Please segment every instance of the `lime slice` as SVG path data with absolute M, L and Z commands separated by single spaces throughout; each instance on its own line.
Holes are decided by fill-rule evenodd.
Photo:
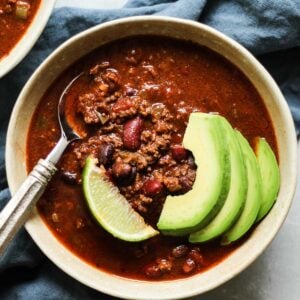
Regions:
M 119 190 L 110 182 L 105 172 L 104 167 L 96 167 L 97 160 L 91 156 L 87 158 L 83 173 L 83 188 L 85 197 L 89 208 L 95 219 L 101 226 L 115 237 L 125 241 L 136 242 L 148 239 L 160 233 L 154 229 L 149 225 L 146 224 L 144 220 L 130 205 L 124 196 L 120 194 Z

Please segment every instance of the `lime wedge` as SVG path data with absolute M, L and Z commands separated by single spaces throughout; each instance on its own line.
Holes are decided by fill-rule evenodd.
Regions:
M 130 242 L 136 242 L 148 239 L 160 233 L 154 229 L 149 225 L 146 224 L 144 220 L 130 205 L 124 196 L 120 194 L 119 190 L 110 182 L 105 172 L 104 167 L 97 167 L 97 160 L 91 156 L 87 158 L 83 173 L 83 187 L 84 193 L 88 206 L 96 221 L 107 231 L 115 237 Z

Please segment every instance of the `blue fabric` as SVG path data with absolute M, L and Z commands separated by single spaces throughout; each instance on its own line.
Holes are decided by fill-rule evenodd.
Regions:
M 10 196 L 7 186 L 4 164 L 5 135 L 10 114 L 18 94 L 28 78 L 39 64 L 59 45 L 71 36 L 83 30 L 100 23 L 118 18 L 127 16 L 156 14 L 191 19 L 210 25 L 238 41 L 255 54 L 276 80 L 284 94 L 290 106 L 299 133 L 300 126 L 300 0 L 275 1 L 269 0 L 216 0 L 212 1 L 198 0 L 130 0 L 122 9 L 110 10 L 91 10 L 64 8 L 55 10 L 44 32 L 31 52 L 18 67 L 0 80 L 0 209 L 4 206 Z M 0 261 L 0 299 L 111 299 L 110 297 L 99 293 L 82 285 L 62 272 L 41 253 L 24 230 L 21 230 Z

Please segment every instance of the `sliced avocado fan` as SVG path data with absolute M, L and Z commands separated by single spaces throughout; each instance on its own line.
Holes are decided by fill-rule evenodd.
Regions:
M 226 245 L 231 243 L 241 238 L 251 227 L 254 224 L 261 206 L 262 196 L 262 180 L 258 163 L 257 159 L 251 147 L 248 142 L 243 136 L 240 132 L 236 131 L 236 137 L 240 144 L 243 155 L 244 162 L 245 162 L 247 171 L 248 187 L 246 200 L 244 208 L 240 216 L 234 225 L 222 236 L 221 243 L 222 245 Z
M 216 216 L 210 222 L 207 226 L 196 232 L 190 234 L 189 238 L 189 242 L 194 243 L 205 242 L 219 236 L 229 229 L 230 227 L 238 217 L 244 207 L 247 193 L 247 175 L 243 157 L 239 142 L 236 138 L 235 132 L 227 120 L 223 117 L 215 115 L 214 117 L 219 119 L 221 124 L 224 129 L 224 139 L 226 139 L 230 154 L 231 174 L 231 179 L 229 192 L 223 206 Z
M 276 200 L 278 193 L 280 185 L 280 173 L 278 164 L 275 155 L 270 146 L 264 138 L 258 138 L 256 146 L 256 153 L 261 174 L 262 178 L 262 203 L 256 221 L 260 221 L 269 211 L 273 205 Z
M 208 114 L 197 112 L 190 115 L 183 141 L 183 146 L 194 154 L 195 162 L 197 166 L 196 177 L 192 190 L 183 195 L 172 196 L 170 195 L 166 198 L 157 226 L 163 234 L 176 236 L 188 234 L 206 225 L 219 211 L 223 205 L 228 193 L 230 181 L 230 167 L 228 146 L 224 141 L 225 131 L 221 119 L 212 114 Z

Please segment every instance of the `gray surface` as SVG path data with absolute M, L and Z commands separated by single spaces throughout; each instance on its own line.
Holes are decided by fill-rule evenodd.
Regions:
M 247 269 L 238 276 L 220 287 L 204 295 L 192 298 L 195 300 L 254 300 L 283 300 L 296 300 L 300 299 L 300 200 L 300 185 L 298 184 L 292 207 L 286 220 L 278 235 L 264 253 Z M 56 5 L 57 7 L 66 6 L 75 6 L 89 8 L 97 7 L 98 8 L 114 8 L 121 7 L 127 0 L 58 0 Z M 298 146 L 298 152 L 300 155 L 300 143 Z M 300 182 L 300 176 L 297 181 Z M 300 165 L 298 164 L 298 170 Z
M 298 175 L 298 184 L 293 203 L 287 218 L 279 233 L 271 244 L 263 254 L 247 269 L 235 278 L 216 289 L 201 296 L 193 298 L 193 300 L 199 299 L 204 300 L 214 300 L 218 299 L 227 300 L 281 300 L 296 300 L 300 299 L 300 262 L 299 258 L 300 254 L 300 197 L 300 178 Z M 298 143 L 298 155 L 300 155 L 300 143 Z M 298 171 L 300 166 L 298 161 Z

